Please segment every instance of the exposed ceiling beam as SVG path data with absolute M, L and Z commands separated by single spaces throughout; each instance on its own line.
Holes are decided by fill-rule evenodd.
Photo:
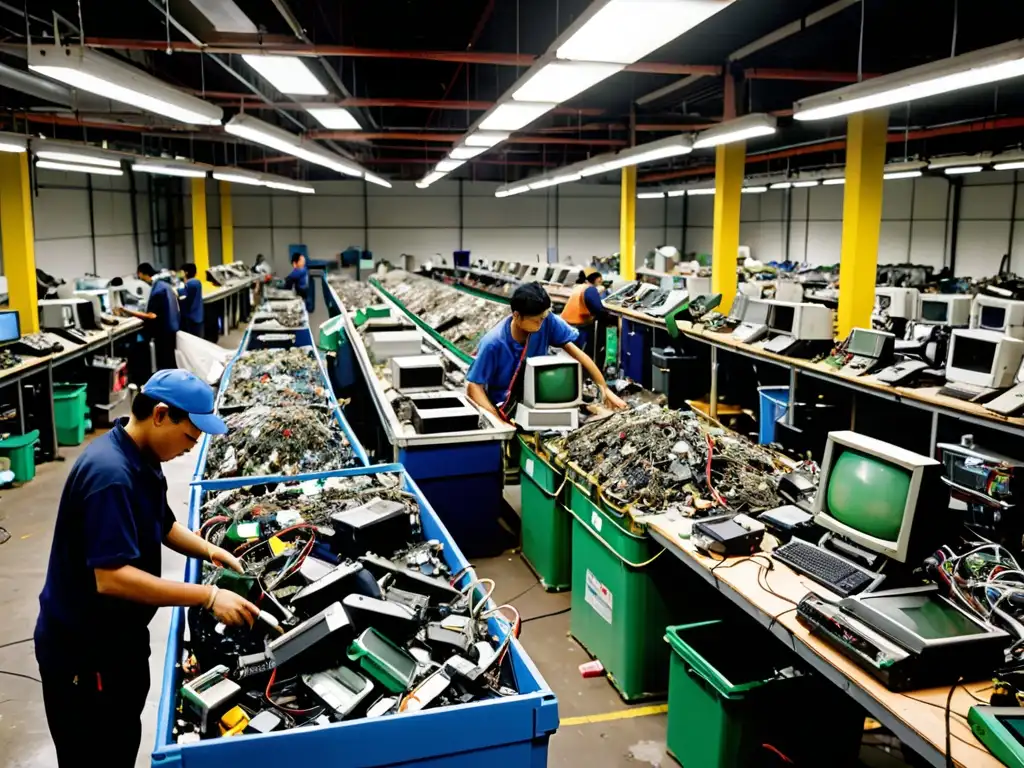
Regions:
M 308 138 L 327 139 L 350 142 L 366 142 L 374 140 L 405 140 L 453 144 L 463 138 L 464 132 L 441 133 L 437 132 L 406 132 L 402 131 L 386 132 L 342 131 L 321 130 L 308 132 Z M 625 140 L 613 139 L 600 139 L 572 138 L 556 136 L 514 135 L 507 142 L 525 144 L 546 144 L 619 147 L 628 145 Z
M 449 101 L 393 98 L 373 98 L 353 97 L 332 101 L 315 103 L 329 106 L 428 109 L 438 109 L 458 111 L 487 111 L 495 102 L 486 101 Z M 195 93 L 217 101 L 218 106 L 233 108 L 303 110 L 306 106 L 293 102 L 275 102 L 261 105 L 246 94 L 225 92 L 195 91 Z M 571 116 L 598 116 L 604 114 L 604 110 L 595 108 L 556 108 L 550 113 Z
M 750 80 L 789 80 L 852 83 L 858 82 L 862 79 L 868 79 L 880 76 L 880 73 L 863 73 L 859 78 L 857 72 L 824 71 L 797 69 L 775 68 L 750 68 L 743 70 L 744 78 Z

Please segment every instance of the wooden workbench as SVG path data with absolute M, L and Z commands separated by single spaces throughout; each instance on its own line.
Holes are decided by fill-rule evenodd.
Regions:
M 688 528 L 679 516 L 668 513 L 648 519 L 648 530 L 666 550 L 709 583 L 793 650 L 810 665 L 862 705 L 868 713 L 933 765 L 945 766 L 945 706 L 950 687 L 922 690 L 903 694 L 890 692 L 884 686 L 826 643 L 814 637 L 797 619 L 792 601 L 797 602 L 816 585 L 777 561 L 769 572 L 757 563 L 767 564 L 768 558 L 733 558 L 723 561 L 702 556 L 683 535 Z M 950 729 L 953 760 L 959 765 L 975 768 L 994 768 L 1001 765 L 973 735 L 965 721 L 969 708 L 978 702 L 974 696 L 987 700 L 991 681 L 970 681 L 955 690 L 951 705 Z M 766 533 L 763 549 L 774 547 L 775 539 Z M 755 639 L 751 638 L 751 652 L 756 654 Z M 763 587 L 766 582 L 771 592 Z

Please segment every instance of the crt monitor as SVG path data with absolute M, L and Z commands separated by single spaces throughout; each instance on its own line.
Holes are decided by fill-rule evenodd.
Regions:
M 750 299 L 746 306 L 743 319 L 743 324 L 758 325 L 766 325 L 768 321 L 769 316 L 772 305 L 767 302 L 755 299 Z
M 528 358 L 524 367 L 524 387 L 523 404 L 529 408 L 550 409 L 561 409 L 575 407 L 582 403 L 582 369 L 579 363 L 566 355 L 551 355 Z
M 470 269 L 471 255 L 470 251 L 453 251 L 453 263 L 456 268 L 465 269 Z
M 942 465 L 936 460 L 852 431 L 829 432 L 821 469 L 820 482 L 813 509 L 815 523 L 865 549 L 879 553 L 897 562 L 914 564 L 944 542 L 947 534 L 943 509 L 948 507 L 948 492 L 942 482 Z
M 770 305 L 770 310 L 767 323 L 769 330 L 777 334 L 790 335 L 793 333 L 795 314 L 796 307 L 790 304 L 776 303 Z
M 728 316 L 731 321 L 738 323 L 744 321 L 746 308 L 751 301 L 747 295 L 738 290 L 734 299 Z
M 1012 385 L 1024 356 L 1024 341 L 1007 336 L 999 332 L 975 329 L 956 329 L 951 333 L 946 366 L 946 377 L 948 381 L 962 383 L 989 388 L 1004 388 Z
M 2 310 L 0 313 L 0 344 L 6 344 L 18 341 L 21 338 L 19 313 L 15 310 Z
M 918 322 L 929 325 L 944 325 L 956 327 L 968 325 L 972 301 L 971 297 L 965 295 L 945 294 L 922 294 L 920 298 Z
M 972 306 L 970 327 L 990 331 L 999 331 L 1018 337 L 1019 330 L 1024 324 L 1024 301 L 996 297 L 978 293 L 974 298 Z

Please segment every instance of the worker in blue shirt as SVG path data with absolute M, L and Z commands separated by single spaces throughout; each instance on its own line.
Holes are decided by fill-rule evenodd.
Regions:
M 580 334 L 560 317 L 550 312 L 551 300 L 544 288 L 537 282 L 522 284 L 513 292 L 510 302 L 511 315 L 503 319 L 483 336 L 478 346 L 475 359 L 467 374 L 467 390 L 470 398 L 481 407 L 507 422 L 521 398 L 525 358 L 547 355 L 550 347 L 562 348 L 579 363 L 600 389 L 606 404 L 617 409 L 628 407 L 609 388 L 599 368 L 590 357 L 574 344 Z
M 202 283 L 197 277 L 197 269 L 195 263 L 185 263 L 182 268 L 182 272 L 185 282 L 179 294 L 181 321 L 181 330 L 194 336 L 204 338 L 204 306 L 202 296 Z
M 313 311 L 309 286 L 309 272 L 305 265 L 305 257 L 300 253 L 294 253 L 291 258 L 291 262 L 293 266 L 291 273 L 285 278 L 285 290 L 294 290 L 297 295 L 302 298 L 308 311 Z
M 104 768 L 131 768 L 135 763 L 141 736 L 140 717 L 149 691 L 149 623 L 160 606 L 183 606 L 211 611 L 220 621 L 231 626 L 251 625 L 260 609 L 237 594 L 208 585 L 161 579 L 162 545 L 184 555 L 243 572 L 240 560 L 177 523 L 166 499 L 167 484 L 160 465 L 192 450 L 203 433 L 224 434 L 228 428 L 214 412 L 214 391 L 189 371 L 171 370 L 154 373 L 133 401 L 130 418 L 122 419 L 108 432 L 90 443 L 71 468 L 60 500 L 34 637 L 46 715 L 60 767 L 81 766 L 96 758 Z
M 180 328 L 180 314 L 178 298 L 168 282 L 153 280 L 156 272 L 151 264 L 144 262 L 137 267 L 137 277 L 151 286 L 150 294 L 145 313 L 121 307 L 120 314 L 131 316 L 145 321 L 146 336 L 154 343 L 158 370 L 177 368 L 175 353 L 177 332 Z

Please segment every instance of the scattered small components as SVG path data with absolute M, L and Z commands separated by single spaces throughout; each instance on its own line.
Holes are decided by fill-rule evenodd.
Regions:
M 8 349 L 2 349 L 0 352 L 0 369 L 7 369 L 16 367 L 22 363 L 22 358 Z
M 210 479 L 240 476 L 293 475 L 305 472 L 318 472 L 357 466 L 359 461 L 333 413 L 326 408 L 299 406 L 272 407 L 261 405 L 224 417 L 229 433 L 211 438 L 205 476 Z
M 319 363 L 312 347 L 252 350 L 245 352 L 234 362 L 228 384 L 218 404 L 218 408 L 232 408 L 251 405 L 326 405 L 328 394 L 323 384 L 323 377 Z
M 307 323 L 307 319 L 304 305 L 302 301 L 297 299 L 290 299 L 283 301 L 266 301 L 253 316 L 253 323 L 254 329 L 262 329 L 269 325 L 275 325 L 285 328 L 301 328 Z
M 380 303 L 380 298 L 368 284 L 360 281 L 333 277 L 329 279 L 329 283 L 347 309 L 353 311 Z

